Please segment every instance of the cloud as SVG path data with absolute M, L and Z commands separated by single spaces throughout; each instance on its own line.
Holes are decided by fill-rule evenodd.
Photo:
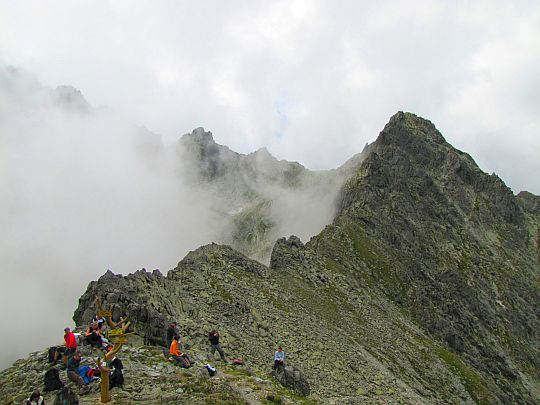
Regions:
M 265 145 L 277 157 L 299 161 L 311 169 L 334 168 L 375 138 L 387 119 L 398 110 L 410 110 L 434 121 L 449 141 L 472 153 L 486 171 L 495 171 L 514 188 L 540 192 L 539 179 L 521 179 L 521 173 L 538 171 L 539 163 L 526 152 L 539 147 L 538 137 L 529 133 L 538 129 L 538 86 L 540 6 L 534 0 L 517 3 L 485 1 L 444 3 L 439 1 L 341 2 L 299 0 L 270 2 L 159 2 L 113 2 L 96 5 L 83 2 L 4 3 L 0 27 L 0 51 L 7 63 L 28 68 L 46 85 L 69 84 L 81 89 L 93 105 L 107 105 L 139 125 L 144 125 L 164 136 L 165 142 L 173 142 L 179 134 L 200 125 L 213 130 L 218 141 L 246 154 Z M 519 160 L 523 168 L 517 172 L 489 149 L 494 138 L 513 137 L 506 155 Z M 286 109 L 278 104 L 283 94 L 287 95 Z M 285 115 L 288 125 L 283 129 L 280 122 Z
M 53 89 L 42 86 L 33 76 L 23 70 L 0 65 L 0 104 L 3 114 L 0 124 L 0 147 L 3 169 L 0 179 L 0 228 L 9 231 L 0 236 L 0 254 L 4 268 L 0 276 L 0 295 L 6 300 L 0 307 L 0 318 L 15 317 L 16 335 L 11 328 L 0 333 L 4 348 L 0 353 L 0 365 L 5 366 L 18 355 L 25 355 L 29 349 L 57 343 L 65 326 L 71 324 L 70 318 L 76 301 L 88 283 L 108 270 L 126 274 L 141 268 L 169 270 L 190 250 L 211 242 L 228 243 L 268 263 L 272 243 L 279 237 L 294 234 L 307 241 L 333 219 L 335 199 L 343 178 L 337 171 L 324 175 L 308 173 L 300 166 L 278 161 L 263 150 L 243 157 L 223 146 L 217 146 L 201 127 L 193 133 L 211 140 L 205 162 L 197 153 L 202 144 L 187 141 L 165 146 L 159 136 L 145 128 L 132 125 L 107 109 L 94 109 L 74 87 L 64 86 Z M 273 224 L 270 229 L 259 230 L 258 223 Z M 200 168 L 207 170 L 207 177 L 199 176 Z M 252 246 L 243 245 L 239 241 L 252 240 Z
M 158 268 L 165 272 L 174 266 L 186 252 L 212 240 L 224 222 L 210 207 L 211 198 L 203 191 L 188 186 L 175 152 L 164 148 L 159 137 L 145 129 L 133 126 L 107 110 L 92 110 L 74 88 L 47 89 L 25 72 L 0 66 L 0 103 L 5 114 L 0 121 L 0 146 L 3 174 L 0 178 L 0 228 L 5 230 L 0 239 L 0 255 L 3 265 L 0 284 L 2 300 L 0 316 L 5 319 L 15 316 L 15 335 L 7 328 L 0 334 L 5 348 L 1 351 L 0 364 L 4 365 L 16 355 L 26 354 L 29 348 L 55 343 L 61 338 L 63 327 L 69 325 L 75 302 L 88 283 L 109 268 L 116 272 L 128 273 L 143 267 L 150 269 Z

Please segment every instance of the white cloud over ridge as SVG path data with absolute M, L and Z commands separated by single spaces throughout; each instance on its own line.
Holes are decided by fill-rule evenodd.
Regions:
M 464 2 L 421 1 L 401 2 L 306 1 L 299 0 L 268 2 L 127 2 L 2 2 L 0 18 L 0 53 L 6 63 L 30 70 L 46 85 L 70 84 L 81 90 L 93 105 L 106 105 L 171 141 L 198 125 L 213 130 L 219 142 L 245 154 L 265 145 L 277 157 L 298 161 L 312 169 L 334 168 L 360 149 L 366 141 L 372 141 L 390 116 L 398 110 L 412 111 L 432 120 L 452 144 L 471 153 L 486 171 L 496 171 L 516 192 L 522 189 L 540 193 L 539 177 L 529 175 L 540 170 L 536 157 L 540 144 L 538 138 L 540 39 L 540 5 L 534 1 L 509 2 L 499 1 Z
M 278 161 L 263 150 L 243 156 L 211 142 L 211 134 L 199 129 L 178 144 L 164 146 L 159 135 L 131 124 L 107 109 L 93 109 L 76 89 L 67 85 L 53 89 L 42 86 L 30 73 L 10 67 L 0 66 L 0 161 L 3 167 L 0 183 L 0 248 L 3 270 L 0 274 L 0 319 L 13 318 L 12 327 L 1 330 L 0 368 L 7 365 L 19 355 L 26 355 L 29 348 L 38 348 L 57 343 L 65 325 L 72 326 L 70 318 L 77 299 L 89 281 L 98 278 L 107 269 L 126 274 L 143 267 L 168 271 L 190 250 L 211 242 L 231 244 L 245 253 L 267 261 L 273 242 L 281 236 L 294 234 L 306 241 L 330 222 L 333 215 L 335 198 L 342 183 L 340 172 L 321 174 L 308 173 L 298 165 Z M 272 224 L 267 233 L 248 226 L 249 221 Z M 196 152 L 209 139 L 207 161 Z M 287 179 L 295 184 L 294 192 L 287 184 Z M 258 209 L 256 218 L 248 214 Z M 212 156 L 212 148 L 221 149 Z
M 26 355 L 29 349 L 39 349 L 60 339 L 63 328 L 72 324 L 70 319 L 77 299 L 89 281 L 96 278 L 108 268 L 116 272 L 128 273 L 145 266 L 150 269 L 159 268 L 165 272 L 174 266 L 187 251 L 210 242 L 221 225 L 220 219 L 209 207 L 210 198 L 205 192 L 186 185 L 174 149 L 168 150 L 161 147 L 159 137 L 132 125 L 106 110 L 93 111 L 71 88 L 52 90 L 43 87 L 32 77 L 21 71 L 0 67 L 0 104 L 3 116 L 0 122 L 0 158 L 2 173 L 0 177 L 0 254 L 3 268 L 0 274 L 0 317 L 11 320 L 10 327 L 0 332 L 3 347 L 0 353 L 0 367 L 5 366 L 19 355 Z

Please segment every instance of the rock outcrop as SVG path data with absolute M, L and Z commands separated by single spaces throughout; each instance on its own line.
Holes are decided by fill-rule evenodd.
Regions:
M 312 399 L 307 400 L 299 399 L 295 392 L 283 387 L 277 380 L 266 373 L 256 373 L 249 365 L 241 366 L 212 362 L 218 372 L 210 377 L 203 365 L 209 361 L 205 353 L 195 349 L 188 349 L 192 358 L 198 362 L 187 370 L 174 365 L 163 357 L 159 348 L 151 346 L 142 346 L 135 341 L 123 347 L 118 355 L 124 367 L 125 382 L 121 388 L 116 387 L 111 390 L 112 404 L 123 405 L 139 404 L 150 405 L 178 404 L 189 405 L 220 404 L 241 405 L 274 403 L 278 404 L 315 403 Z M 47 363 L 47 351 L 32 353 L 28 359 L 21 359 L 12 367 L 0 373 L 0 404 L 20 405 L 36 388 L 41 389 L 45 403 L 56 405 L 88 405 L 100 403 L 100 392 L 99 381 L 95 381 L 80 389 L 67 379 L 66 373 L 59 364 L 52 366 Z M 61 380 L 66 384 L 63 391 L 43 392 L 43 376 L 50 367 L 58 368 Z M 91 350 L 89 346 L 82 346 L 83 359 L 81 364 L 92 366 L 100 354 L 96 349 Z
M 309 383 L 303 375 L 301 371 L 293 366 L 285 366 L 283 369 L 276 372 L 276 376 L 279 382 L 284 386 L 291 389 L 298 394 L 302 396 L 308 396 L 310 393 L 310 388 Z

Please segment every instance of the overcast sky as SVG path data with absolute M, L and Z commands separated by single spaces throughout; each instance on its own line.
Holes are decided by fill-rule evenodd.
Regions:
M 216 141 L 244 154 L 265 146 L 278 158 L 298 161 L 311 169 L 334 169 L 375 139 L 389 118 L 398 110 L 411 111 L 432 121 L 451 144 L 471 154 L 483 170 L 497 173 L 516 193 L 525 189 L 540 195 L 540 1 L 452 1 L 196 1 L 0 1 L 0 230 L 0 318 L 9 320 L 10 328 L 0 328 L 0 369 L 11 363 L 15 358 L 57 342 L 87 284 L 108 269 L 125 274 L 143 267 L 169 270 L 191 249 L 214 240 L 217 226 L 208 203 L 212 196 L 195 195 L 172 175 L 178 157 L 166 155 L 157 162 L 146 162 L 132 146 L 133 122 L 161 135 L 166 146 L 199 125 L 213 132 Z M 67 84 L 78 88 L 93 107 L 107 106 L 95 115 L 78 115 L 50 102 L 51 93 L 45 89 Z
M 200 125 L 213 132 L 217 141 L 243 153 L 265 146 L 278 158 L 295 160 L 312 169 L 334 168 L 374 139 L 392 114 L 399 110 L 411 111 L 433 121 L 450 143 L 470 153 L 484 170 L 497 173 L 516 193 L 525 188 L 540 195 L 540 1 L 312 1 L 286 1 L 0 1 L 0 57 L 3 63 L 28 70 L 47 86 L 66 84 L 76 86 L 93 106 L 108 106 L 133 122 L 163 135 L 166 143 Z

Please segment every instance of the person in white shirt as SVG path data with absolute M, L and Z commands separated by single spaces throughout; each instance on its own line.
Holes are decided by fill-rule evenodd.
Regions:
M 274 364 L 273 369 L 276 370 L 283 367 L 284 365 L 284 354 L 283 350 L 281 346 L 280 345 L 275 353 Z

